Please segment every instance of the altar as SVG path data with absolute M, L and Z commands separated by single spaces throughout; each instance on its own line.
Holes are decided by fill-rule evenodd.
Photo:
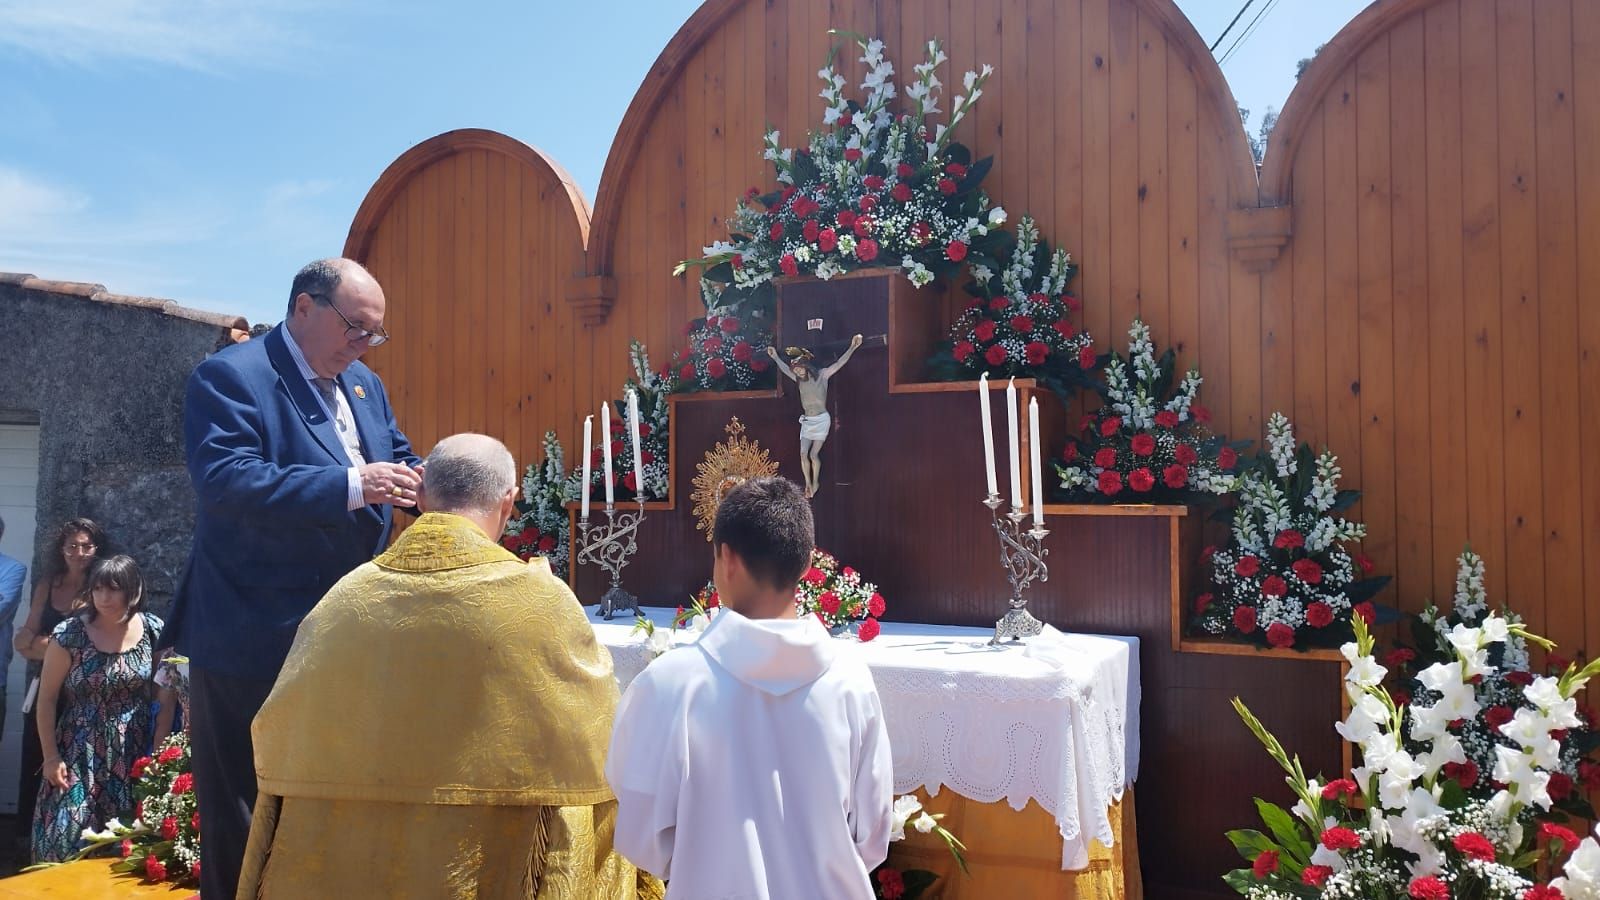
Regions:
M 1014 892 L 1019 880 L 1053 897 L 1141 897 L 1130 789 L 1138 774 L 1140 688 L 1138 638 L 1063 633 L 1051 628 L 1025 645 L 989 646 L 992 630 L 885 621 L 881 634 L 869 643 L 840 638 L 844 652 L 860 653 L 873 674 L 884 709 L 894 758 L 896 795 L 918 792 L 969 847 L 970 879 L 958 874 L 942 844 L 914 833 L 891 847 L 891 860 L 905 854 L 915 867 L 941 871 L 941 897 L 978 896 L 986 885 Z M 623 690 L 654 657 L 649 643 L 632 621 L 590 615 L 598 639 L 611 652 L 619 685 Z M 649 607 L 644 613 L 659 629 L 670 629 L 674 611 Z M 692 631 L 679 630 L 673 652 L 691 652 Z

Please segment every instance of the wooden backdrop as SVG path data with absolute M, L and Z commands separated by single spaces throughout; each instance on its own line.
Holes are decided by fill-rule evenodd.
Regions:
M 944 37 L 951 58 L 944 81 L 988 61 L 997 74 L 957 138 L 998 161 L 986 187 L 1015 217 L 1026 211 L 1082 265 L 1083 322 L 1104 346 L 1124 344 L 1127 321 L 1137 313 L 1207 377 L 1202 396 L 1232 437 L 1256 439 L 1273 409 L 1291 414 L 1302 437 L 1340 453 L 1347 483 L 1366 492 L 1356 512 L 1371 528 L 1366 552 L 1397 579 L 1389 599 L 1412 609 L 1453 591 L 1453 558 L 1468 540 L 1486 558 L 1493 600 L 1507 599 L 1567 649 L 1600 648 L 1600 613 L 1586 615 L 1586 600 L 1600 595 L 1600 104 L 1600 5 L 1584 0 L 1379 0 L 1339 33 L 1304 74 L 1285 108 L 1258 179 L 1228 86 L 1196 32 L 1169 0 L 708 0 L 663 51 L 626 114 L 608 158 L 592 213 L 559 166 L 519 141 L 481 131 L 450 132 L 419 145 L 389 167 L 357 214 L 345 252 L 371 266 L 388 291 L 395 342 L 369 356 L 394 391 L 402 423 L 421 448 L 449 432 L 474 428 L 505 436 L 523 462 L 534 461 L 541 432 L 555 427 L 572 455 L 582 415 L 619 389 L 629 337 L 645 339 L 659 365 L 700 307 L 695 282 L 671 278 L 672 265 L 724 234 L 723 219 L 746 186 L 772 184 L 759 154 L 762 127 L 775 124 L 792 145 L 821 117 L 817 77 L 833 26 L 883 36 L 899 73 L 908 73 L 927 37 Z

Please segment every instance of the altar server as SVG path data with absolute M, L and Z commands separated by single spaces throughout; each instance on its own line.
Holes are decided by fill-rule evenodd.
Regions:
M 422 516 L 386 552 L 341 579 L 306 617 L 252 729 L 259 791 L 237 897 L 534 898 L 541 900 L 608 900 L 660 895 L 660 884 L 637 871 L 610 847 L 616 804 L 603 776 L 603 755 L 618 695 L 610 656 L 599 644 L 572 592 L 552 575 L 544 558 L 525 563 L 496 543 L 514 507 L 517 480 L 513 457 L 499 441 L 470 433 L 441 440 L 425 463 Z
M 728 493 L 717 512 L 713 530 L 714 578 L 722 607 L 697 644 L 666 652 L 630 684 L 619 709 L 605 771 L 619 804 L 615 847 L 639 867 L 668 880 L 668 897 L 755 900 L 872 898 L 869 872 L 886 858 L 891 827 L 892 767 L 883 714 L 874 683 L 855 645 L 834 640 L 813 616 L 797 620 L 793 593 L 814 549 L 811 508 L 795 484 L 780 478 L 748 481 Z

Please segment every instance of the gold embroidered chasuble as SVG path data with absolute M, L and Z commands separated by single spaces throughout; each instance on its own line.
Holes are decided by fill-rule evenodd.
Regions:
M 304 619 L 279 678 L 252 727 L 260 791 L 238 897 L 595 898 L 660 897 L 660 886 L 611 850 L 616 804 L 602 772 L 618 696 L 609 654 L 599 645 L 575 597 L 540 558 L 525 564 L 462 517 L 429 512 L 418 519 L 387 552 L 343 578 Z

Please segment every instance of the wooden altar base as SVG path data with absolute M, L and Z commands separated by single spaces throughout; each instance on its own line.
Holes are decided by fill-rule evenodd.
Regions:
M 0 880 L 0 900 L 39 900 L 43 898 L 59 898 L 65 900 L 119 900 L 134 897 L 190 898 L 198 896 L 194 887 L 182 887 L 170 884 L 148 884 L 134 876 L 114 873 L 109 870 L 116 860 L 106 859 L 88 859 Z
M 924 896 L 930 900 L 987 900 L 1004 897 L 1057 898 L 1061 900 L 1143 900 L 1132 788 L 1121 802 L 1110 808 L 1109 815 L 1115 839 L 1113 848 L 1091 841 L 1087 869 L 1071 872 L 1060 870 L 1062 845 L 1055 819 L 1032 800 L 1019 812 L 1003 802 L 982 804 L 946 790 L 931 799 L 921 789 L 914 793 L 931 813 L 945 813 L 941 823 L 966 844 L 970 876 L 963 876 L 943 840 L 935 834 L 921 834 L 908 827 L 905 840 L 891 845 L 890 862 L 898 868 L 933 871 L 940 878 Z

